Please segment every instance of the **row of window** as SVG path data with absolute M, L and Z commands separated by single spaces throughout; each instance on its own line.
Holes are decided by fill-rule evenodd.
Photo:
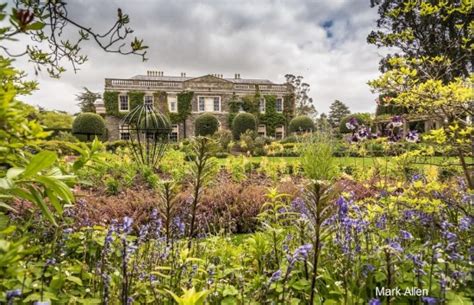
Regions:
M 130 131 L 126 126 L 123 126 L 119 127 L 119 136 L 121 140 L 129 140 L 130 138 Z M 171 131 L 169 135 L 169 140 L 175 142 L 179 141 L 178 140 L 178 136 L 179 130 L 178 125 L 172 125 Z M 155 136 L 152 134 L 150 134 L 150 136 Z
M 179 129 L 178 125 L 172 125 L 171 131 L 169 135 L 169 140 L 173 142 L 177 142 L 179 137 Z M 122 125 L 119 129 L 119 133 L 121 141 L 122 140 L 129 140 L 130 138 L 130 132 L 128 128 L 123 126 Z M 283 139 L 285 135 L 284 130 L 284 126 L 280 125 L 275 128 L 275 138 L 278 140 Z M 266 125 L 262 124 L 261 123 L 258 127 L 257 132 L 259 136 L 266 136 Z
M 219 96 L 210 97 L 198 96 L 198 112 L 222 112 L 222 106 L 221 97 Z M 130 106 L 129 102 L 128 95 L 119 95 L 119 112 L 125 112 L 130 111 Z M 170 112 L 178 112 L 177 101 L 177 96 L 168 96 L 168 107 Z M 282 98 L 276 98 L 275 108 L 277 112 L 283 112 L 284 106 Z M 145 95 L 144 98 L 144 104 L 152 108 L 153 108 L 153 96 Z M 265 100 L 261 99 L 259 103 L 259 111 L 263 114 L 266 110 Z

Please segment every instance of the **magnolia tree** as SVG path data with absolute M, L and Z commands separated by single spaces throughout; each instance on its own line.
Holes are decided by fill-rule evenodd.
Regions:
M 473 129 L 471 121 L 473 114 L 473 102 L 472 77 L 457 77 L 447 82 L 443 78 L 444 72 L 437 75 L 430 74 L 436 65 L 439 71 L 449 71 L 450 61 L 444 57 L 439 56 L 430 58 L 412 59 L 395 57 L 388 60 L 389 65 L 393 67 L 377 79 L 369 82 L 374 92 L 385 94 L 389 92 L 395 94 L 390 99 L 390 103 L 408 107 L 413 113 L 427 114 L 443 123 L 441 129 L 433 130 L 427 138 L 452 149 L 458 156 L 469 187 L 474 189 L 471 165 L 467 163 L 466 156 L 472 152 L 472 143 Z M 426 71 L 420 67 L 429 67 Z

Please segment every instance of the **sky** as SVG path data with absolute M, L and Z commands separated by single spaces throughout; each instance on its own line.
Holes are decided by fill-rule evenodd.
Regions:
M 311 88 L 310 94 L 319 113 L 328 112 L 330 104 L 337 99 L 343 101 L 354 112 L 375 112 L 375 95 L 371 93 L 366 82 L 379 76 L 378 64 L 384 51 L 366 43 L 366 37 L 375 26 L 377 12 L 375 8 L 370 8 L 370 0 L 290 0 L 286 1 L 268 0 L 210 0 L 206 1 L 190 0 L 136 0 L 132 1 L 106 0 L 73 0 L 68 5 L 69 15 L 80 23 L 88 25 L 98 32 L 102 32 L 114 23 L 117 14 L 116 9 L 120 7 L 131 19 L 130 26 L 136 31 L 132 34 L 144 39 L 149 48 L 146 63 L 137 56 L 128 56 L 106 53 L 90 41 L 83 45 L 83 53 L 88 55 L 89 61 L 80 67 L 80 71 L 74 73 L 68 64 L 64 63 L 68 71 L 59 79 L 51 79 L 45 71 L 35 76 L 32 64 L 25 58 L 17 59 L 14 65 L 26 71 L 31 79 L 39 81 L 39 90 L 32 95 L 21 98 L 30 104 L 74 113 L 79 111 L 75 98 L 84 86 L 95 92 L 104 92 L 104 78 L 128 78 L 138 74 L 146 74 L 147 70 L 164 71 L 164 75 L 179 75 L 184 71 L 189 76 L 198 76 L 215 73 L 230 77 L 237 73 L 243 78 L 263 78 L 278 83 L 285 82 L 284 74 L 302 75 Z

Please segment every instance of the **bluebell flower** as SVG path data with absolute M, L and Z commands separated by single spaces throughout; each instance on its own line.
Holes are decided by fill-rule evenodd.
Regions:
M 402 239 L 406 240 L 411 239 L 413 239 L 413 235 L 409 232 L 404 230 L 400 230 L 400 234 Z
M 127 216 L 123 218 L 122 231 L 126 234 L 132 233 L 131 232 L 133 223 L 133 219 Z
M 281 278 L 282 271 L 280 269 L 276 271 L 272 274 L 272 275 L 270 279 L 270 283 L 273 283 L 279 281 Z
M 433 297 L 422 297 L 422 302 L 424 302 L 424 304 L 430 305 L 434 305 L 438 304 L 438 299 Z
M 389 247 L 395 251 L 400 252 L 404 251 L 403 250 L 403 249 L 399 243 L 394 241 L 393 241 L 389 243 Z
M 461 218 L 459 225 L 459 229 L 462 231 L 467 231 L 469 230 L 472 223 L 472 218 L 468 216 L 464 216 L 466 217 Z
M 49 301 L 37 301 L 32 304 L 34 305 L 51 305 L 51 302 Z
M 19 297 L 23 296 L 22 295 L 21 289 L 13 289 L 15 290 L 10 290 L 6 292 L 6 300 L 8 304 L 13 304 L 13 298 Z
M 364 264 L 362 267 L 362 273 L 364 277 L 366 277 L 371 273 L 374 271 L 375 271 L 375 267 L 373 265 L 369 264 Z
M 374 298 L 370 300 L 369 301 L 368 305 L 380 305 L 382 304 L 380 300 L 376 298 Z

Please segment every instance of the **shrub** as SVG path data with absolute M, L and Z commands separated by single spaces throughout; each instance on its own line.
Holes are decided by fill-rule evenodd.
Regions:
M 195 132 L 196 136 L 207 136 L 212 135 L 217 131 L 219 126 L 219 122 L 217 118 L 213 115 L 208 113 L 205 113 L 196 118 L 195 123 Z
M 346 126 L 346 124 L 350 119 L 355 118 L 357 121 L 359 125 L 365 125 L 367 126 L 370 122 L 370 114 L 366 113 L 356 113 L 345 117 L 341 120 L 340 127 L 339 126 L 340 133 L 350 133 L 351 131 Z
M 75 137 L 82 141 L 94 140 L 95 136 L 101 139 L 104 139 L 106 135 L 106 129 L 104 119 L 100 115 L 93 113 L 80 113 L 75 119 L 72 126 L 72 132 Z
M 290 143 L 297 143 L 298 141 L 298 137 L 295 135 L 292 135 L 288 136 L 281 140 L 280 141 L 281 144 Z
M 228 130 L 223 129 L 218 131 L 215 134 L 215 136 L 218 142 L 221 149 L 221 150 L 226 151 L 229 147 L 230 142 L 231 144 L 232 138 L 232 133 Z
M 309 117 L 305 115 L 301 115 L 292 119 L 289 124 L 289 131 L 292 132 L 298 133 L 311 132 L 314 130 L 314 124 L 313 120 Z
M 245 133 L 248 130 L 252 131 L 256 131 L 256 119 L 254 115 L 249 113 L 239 113 L 234 119 L 232 123 L 232 132 L 235 140 L 236 139 L 240 139 L 241 134 Z

